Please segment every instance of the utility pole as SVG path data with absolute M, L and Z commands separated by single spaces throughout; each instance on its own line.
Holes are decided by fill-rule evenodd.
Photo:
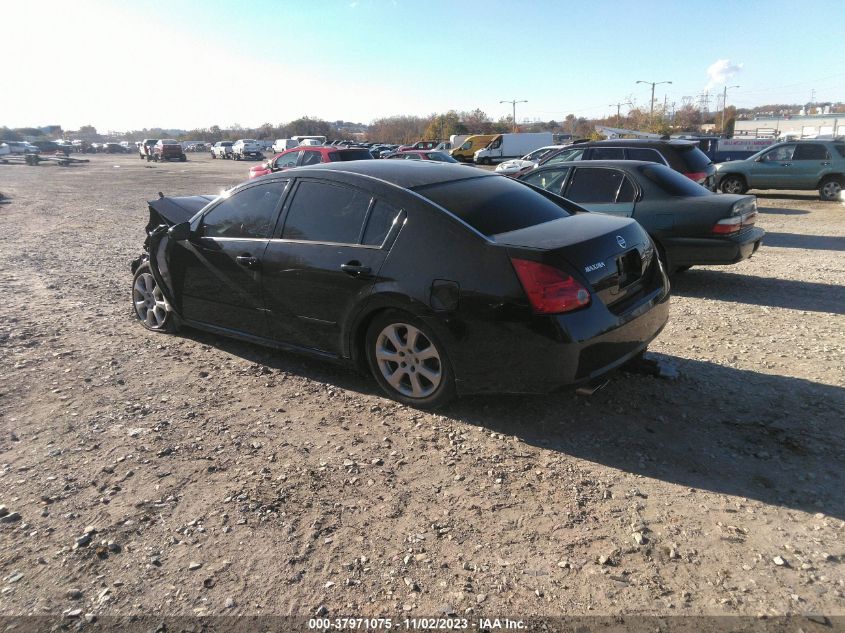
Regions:
M 527 100 L 503 100 L 499 103 L 508 103 L 512 104 L 513 110 L 513 129 L 514 133 L 518 132 L 517 127 L 515 111 L 515 107 L 517 103 L 527 103 Z
M 723 90 L 722 109 L 722 114 L 721 131 L 723 135 L 725 132 L 725 126 L 726 104 L 727 89 L 739 88 L 739 85 L 728 86 L 726 85 Z
M 643 83 L 641 84 L 651 85 L 650 117 L 649 117 L 650 123 L 653 122 L 654 100 L 655 85 L 668 84 L 672 84 L 672 81 L 651 82 L 639 80 L 635 82 L 638 84 Z
M 620 117 L 621 105 L 627 105 L 632 106 L 632 104 L 631 101 L 621 102 L 614 104 L 609 104 L 609 107 L 617 107 L 617 127 L 619 127 L 621 123 L 620 124 L 621 119 Z

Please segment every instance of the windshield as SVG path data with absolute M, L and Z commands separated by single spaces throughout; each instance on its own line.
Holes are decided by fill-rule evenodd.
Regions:
M 639 168 L 640 172 L 664 191 L 672 196 L 691 197 L 714 195 L 711 191 L 698 184 L 686 176 L 664 165 L 655 164 L 653 165 L 643 166 Z
M 568 216 L 568 212 L 538 192 L 512 179 L 500 176 L 478 177 L 423 186 L 412 189 L 422 196 L 443 207 L 486 236 L 491 236 L 540 224 Z

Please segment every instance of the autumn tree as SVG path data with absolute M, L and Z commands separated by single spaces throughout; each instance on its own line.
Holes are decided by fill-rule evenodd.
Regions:
M 429 140 L 447 140 L 451 135 L 460 134 L 466 134 L 468 130 L 465 124 L 461 121 L 460 116 L 456 111 L 451 110 L 444 114 L 432 115 L 430 122 L 424 133 L 424 139 Z

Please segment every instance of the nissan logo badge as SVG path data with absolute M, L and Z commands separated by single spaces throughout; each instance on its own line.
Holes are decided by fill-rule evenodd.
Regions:
M 625 248 L 626 246 L 626 242 L 624 238 L 620 235 L 616 235 L 616 240 L 618 244 L 621 248 Z

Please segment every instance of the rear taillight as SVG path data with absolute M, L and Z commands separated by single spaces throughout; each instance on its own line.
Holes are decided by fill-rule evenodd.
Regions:
M 757 216 L 757 208 L 756 199 L 751 200 L 741 200 L 734 204 L 731 217 L 720 220 L 712 227 L 711 233 L 723 235 L 736 233 L 740 231 L 744 228 L 755 224 Z
M 582 285 L 569 275 L 558 269 L 548 265 L 533 261 L 520 259 L 512 259 L 511 261 L 530 303 L 533 310 L 536 314 L 551 314 L 567 312 L 587 306 L 590 302 L 590 294 Z
M 704 184 L 707 179 L 707 172 L 687 172 L 689 173 L 684 173 L 684 175 L 699 184 Z

